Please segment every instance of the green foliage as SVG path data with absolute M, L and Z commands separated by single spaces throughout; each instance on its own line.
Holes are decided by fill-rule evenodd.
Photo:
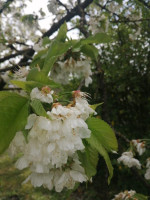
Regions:
M 101 143 L 104 148 L 108 151 L 117 151 L 118 146 L 114 131 L 112 129 L 107 123 L 100 119 L 92 117 L 93 118 L 88 118 L 86 122 L 87 122 L 88 126 L 88 127 L 92 132 L 92 136 L 90 137 L 93 137 L 97 138 L 98 142 Z
M 105 33 L 98 33 L 92 36 L 90 36 L 86 39 L 81 40 L 81 43 L 84 44 L 91 44 L 96 43 L 97 44 L 104 43 L 108 43 L 113 41 L 113 38 Z
M 44 62 L 44 65 L 42 71 L 46 74 L 48 74 L 51 69 L 52 68 L 54 63 L 56 62 L 57 58 L 66 52 L 67 52 L 67 51 L 72 45 L 73 44 L 69 41 L 65 43 L 57 41 L 58 40 L 54 40 L 51 44 L 48 50 L 48 52 Z
M 87 139 L 87 140 L 90 145 L 98 151 L 100 155 L 104 158 L 105 161 L 109 172 L 108 183 L 109 184 L 111 179 L 113 175 L 113 168 L 108 154 L 106 150 L 105 149 L 98 140 L 98 138 L 94 136 L 94 135 L 93 133 L 89 139 Z
M 84 142 L 85 148 L 84 152 L 78 151 L 79 159 L 81 162 L 81 163 L 85 170 L 85 172 L 89 179 L 96 174 L 97 170 L 96 169 L 98 161 L 98 152 L 95 148 L 91 147 L 86 141 Z
M 31 68 L 38 67 L 39 66 L 41 70 L 43 67 L 45 58 L 47 54 L 47 49 L 46 49 L 39 51 L 34 57 L 32 63 L 30 65 Z
M 103 156 L 104 159 L 107 165 L 109 172 L 108 184 L 109 182 L 110 184 L 111 177 L 112 179 L 113 171 L 113 167 L 112 167 L 110 159 L 108 154 L 107 151 L 112 151 L 112 150 L 116 151 L 118 146 L 117 145 L 117 141 L 115 135 L 113 131 L 106 122 L 97 118 L 88 118 L 86 122 L 87 122 L 88 126 L 88 128 L 92 131 L 91 136 L 91 137 L 87 139 L 88 143 L 99 152 L 101 156 Z
M 43 73 L 43 71 L 39 71 L 38 68 L 35 68 L 31 69 L 27 77 L 27 81 L 34 81 L 38 83 L 44 85 L 42 86 L 46 85 L 51 87 L 52 88 L 61 88 L 61 85 L 57 83 L 53 82 L 55 81 L 50 80 L 48 76 Z
M 94 104 L 89 106 L 94 110 L 96 110 L 97 107 L 103 104 L 104 103 L 97 103 L 99 104 Z
M 56 40 L 61 42 L 65 42 L 67 31 L 67 26 L 66 21 L 60 28 L 58 34 L 56 38 Z
M 61 88 L 61 85 L 57 83 L 56 83 L 48 78 L 43 72 L 39 71 L 38 70 L 37 68 L 33 68 L 28 75 L 27 80 L 27 81 L 12 80 L 11 83 L 19 87 L 28 92 L 31 92 L 32 89 L 36 87 L 41 88 L 45 86 L 49 86 L 52 89 L 57 88 Z
M 33 110 L 37 115 L 41 116 L 48 117 L 48 116 L 41 102 L 39 101 L 41 100 L 35 99 L 33 100 L 32 101 L 30 104 Z
M 19 95 L 15 93 L 7 92 L 0 92 L 0 125 L 1 123 L 0 130 L 0 153 L 4 152 L 7 148 L 8 148 L 9 144 L 13 138 L 15 136 L 16 132 L 21 130 L 25 127 L 27 120 L 29 109 L 29 103 L 28 99 Z
M 137 193 L 132 197 L 137 199 L 140 200 L 148 200 L 148 197 L 142 194 L 139 194 Z
M 30 14 L 22 16 L 21 20 L 23 21 L 21 22 L 24 22 L 30 25 L 32 25 L 35 20 L 37 20 L 37 16 L 36 16 L 32 14 Z
M 42 41 L 42 45 L 44 46 L 48 44 L 50 44 L 51 40 L 47 37 L 44 37 Z
M 88 45 L 83 45 L 81 48 L 81 52 L 83 52 L 87 57 L 91 57 L 92 60 L 97 60 L 98 54 L 98 49 L 92 45 L 90 45 L 86 44 Z
M 30 93 L 32 89 L 36 87 L 40 88 L 44 86 L 45 86 L 45 84 L 33 81 L 28 81 L 24 82 L 26 81 L 12 80 L 11 83 L 17 86 Z

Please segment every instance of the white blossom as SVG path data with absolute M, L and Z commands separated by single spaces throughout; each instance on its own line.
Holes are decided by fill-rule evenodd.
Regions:
M 27 76 L 29 72 L 29 70 L 25 67 L 20 67 L 18 71 L 15 72 L 14 77 L 16 79 L 23 81 L 25 81 Z
M 60 83 L 63 84 L 68 84 L 70 80 L 72 80 L 73 77 L 80 78 L 85 78 L 85 86 L 88 87 L 88 85 L 92 83 L 92 79 L 91 77 L 92 73 L 91 68 L 91 64 L 89 60 L 88 59 L 86 60 L 80 59 L 82 60 L 75 60 L 71 57 L 65 61 L 58 61 L 55 65 L 51 72 L 51 76 L 55 81 Z
M 29 176 L 24 182 L 25 183 L 29 181 L 31 181 L 31 183 L 34 187 L 38 187 L 42 186 L 42 185 L 50 190 L 52 190 L 54 187 L 57 192 L 61 192 L 65 187 L 69 189 L 73 189 L 75 185 L 76 182 L 81 182 L 81 183 L 88 180 L 88 178 L 85 174 L 84 168 L 80 166 L 80 163 L 78 159 L 76 158 L 71 162 L 70 166 L 66 167 L 65 167 L 64 171 L 62 168 L 55 169 L 51 169 L 49 172 L 45 173 L 41 173 L 33 172 Z
M 86 98 L 88 95 L 84 93 L 79 91 L 79 90 L 75 91 L 74 90 L 73 94 L 75 102 L 75 108 L 77 108 L 77 109 L 80 113 L 81 118 L 85 120 L 92 114 L 96 114 L 96 113 L 89 105 L 86 99 Z
M 141 169 L 141 165 L 139 161 L 137 159 L 133 158 L 133 154 L 130 150 L 130 152 L 124 152 L 121 157 L 116 160 L 120 163 L 121 161 L 122 163 L 130 168 L 133 167 L 137 167 L 135 168 Z
M 147 159 L 146 168 L 150 168 L 150 157 L 148 158 Z
M 53 90 L 49 90 L 51 89 L 48 87 L 43 87 L 41 91 L 36 87 L 37 88 L 33 88 L 30 94 L 32 101 L 34 99 L 38 99 L 43 102 L 50 103 L 54 102 L 53 101 L 53 96 L 52 98 Z
M 120 194 L 115 195 L 115 197 L 111 200 L 127 200 L 132 198 L 136 193 L 137 192 L 133 190 L 127 191 L 127 190 L 123 192 L 118 193 Z M 135 200 L 136 200 L 136 199 L 135 198 Z
M 150 169 L 149 167 L 146 171 L 145 175 L 145 179 L 150 180 Z
M 145 152 L 146 148 L 145 147 L 145 143 L 144 142 L 140 142 L 140 140 L 132 140 L 133 145 L 135 146 L 137 151 L 139 154 L 140 155 L 141 155 Z
M 74 91 L 73 94 L 74 101 L 70 104 L 66 106 L 64 106 L 58 103 L 53 103 L 51 111 L 47 111 L 48 118 L 42 116 L 38 116 L 34 114 L 29 115 L 25 129 L 29 130 L 27 138 L 27 142 L 22 145 L 21 151 L 22 155 L 17 161 L 15 167 L 21 170 L 27 167 L 29 167 L 31 171 L 31 175 L 27 178 L 25 182 L 30 180 L 32 184 L 36 187 L 44 186 L 50 190 L 54 187 L 57 192 L 63 191 L 63 188 L 67 188 L 72 189 L 75 185 L 76 182 L 83 182 L 88 180 L 87 176 L 85 174 L 83 167 L 81 167 L 80 162 L 77 155 L 77 151 L 83 151 L 85 147 L 82 141 L 83 138 L 90 138 L 91 133 L 85 121 L 89 116 L 90 114 L 96 112 L 92 109 L 91 109 L 86 99 L 88 95 L 79 91 Z M 40 92 L 38 88 L 35 88 L 37 92 L 36 95 L 39 95 Z M 49 92 L 48 87 L 41 90 Z M 79 107 L 82 106 L 82 109 Z
M 150 180 L 150 156 L 147 160 L 146 167 L 147 169 L 145 175 L 145 179 Z
M 40 51 L 44 49 L 42 46 L 43 41 L 41 40 L 33 46 L 33 48 L 36 52 Z
M 19 153 L 24 150 L 25 144 L 26 144 L 24 135 L 23 134 L 20 130 L 19 132 L 17 132 L 14 138 L 10 144 L 8 150 L 8 154 L 9 152 L 10 157 L 14 157 L 15 156 Z
M 57 1 L 55 0 L 50 0 L 48 5 L 47 6 L 47 7 L 49 11 L 50 12 L 55 15 L 57 14 L 59 6 Z
M 11 79 L 10 72 L 8 71 L 3 74 L 1 76 L 5 83 L 9 84 Z
M 59 105 L 57 109 L 52 109 L 52 111 L 47 113 L 51 116 L 52 120 L 46 118 L 41 116 L 37 116 L 33 115 L 29 116 L 28 121 L 26 128 L 31 128 L 31 129 L 28 135 L 28 142 L 25 147 L 23 153 L 25 154 L 17 161 L 16 166 L 17 168 L 22 169 L 30 165 L 34 170 L 34 172 L 38 172 L 40 164 L 40 172 L 47 173 L 48 170 L 55 167 L 58 168 L 67 163 L 69 157 L 73 155 L 77 150 L 83 150 L 84 146 L 82 142 L 82 138 L 90 137 L 90 131 L 87 126 L 83 119 L 77 117 L 76 114 L 74 117 L 73 115 L 72 109 L 69 114 L 68 108 Z M 59 108 L 61 108 L 62 115 L 60 116 L 59 112 Z M 56 112 L 52 112 L 58 110 L 58 116 Z M 31 118 L 31 124 L 29 122 Z

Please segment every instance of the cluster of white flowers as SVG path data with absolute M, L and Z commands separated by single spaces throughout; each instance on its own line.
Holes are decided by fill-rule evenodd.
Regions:
M 89 30 L 94 34 L 101 32 L 108 32 L 109 24 L 109 20 L 107 16 L 98 12 L 99 13 L 94 14 L 96 13 L 94 12 L 90 14 L 92 15 L 91 16 L 89 22 L 88 21 L 89 26 Z
M 137 167 L 135 168 L 141 169 L 141 165 L 139 161 L 140 160 L 138 160 L 134 158 L 133 159 L 133 154 L 130 150 L 130 152 L 124 152 L 121 156 L 121 157 L 117 159 L 118 163 L 122 162 L 122 163 L 130 168 L 133 167 Z
M 11 75 L 10 71 L 8 71 L 3 74 L 1 76 L 5 83 L 9 84 L 11 79 Z
M 20 170 L 30 166 L 31 174 L 25 181 L 25 183 L 30 180 L 34 187 L 38 187 L 42 186 L 42 185 L 50 190 L 54 187 L 57 192 L 61 192 L 64 187 L 71 189 L 74 187 L 76 182 L 81 182 L 89 180 L 85 173 L 84 168 L 79 164 L 81 164 L 78 158 L 77 151 L 83 151 L 85 147 L 82 141 L 83 138 L 89 138 L 91 133 L 85 121 L 89 116 L 91 114 L 95 112 L 89 105 L 85 97 L 85 93 L 78 91 L 73 92 L 74 99 L 73 103 L 67 106 L 63 106 L 58 103 L 54 103 L 51 111 L 47 111 L 48 118 L 42 116 L 38 116 L 34 114 L 29 115 L 27 124 L 25 128 L 29 131 L 27 138 L 27 143 L 23 138 L 23 134 L 21 137 L 21 132 L 17 134 L 10 145 L 10 149 L 13 155 L 19 151 L 23 154 L 16 162 L 16 167 Z M 36 98 L 43 100 L 39 90 L 35 87 L 32 91 L 32 98 L 36 88 L 38 90 Z
M 47 7 L 49 11 L 50 12 L 55 15 L 57 14 L 59 6 L 57 1 L 55 0 L 49 0 L 49 2 L 47 6 Z
M 150 156 L 147 160 L 146 168 L 147 168 L 145 175 L 145 179 L 150 180 Z
M 85 86 L 88 87 L 88 85 L 92 83 L 92 78 L 90 77 L 92 74 L 91 68 L 91 64 L 89 60 L 80 60 L 76 61 L 71 56 L 70 58 L 63 62 L 64 61 L 58 61 L 51 71 L 51 75 L 52 79 L 59 83 L 64 84 L 68 84 L 69 82 L 72 78 L 73 77 L 79 78 L 83 77 L 85 80 Z
M 1 52 L 7 48 L 1 43 L 0 44 L 0 52 Z
M 41 39 L 39 42 L 34 44 L 33 48 L 36 52 L 40 51 L 44 49 L 42 45 L 43 43 L 43 41 Z
M 15 79 L 22 81 L 25 81 L 27 76 L 29 72 L 29 70 L 25 67 L 21 67 L 16 71 L 15 71 L 14 75 L 12 72 L 8 71 L 1 75 L 1 76 L 5 82 L 5 83 L 10 84 L 10 80 Z
M 129 199 L 132 200 L 130 199 L 137 200 L 137 198 L 132 198 L 136 193 L 137 192 L 133 190 L 127 191 L 127 190 L 123 192 L 118 193 L 120 194 L 115 195 L 115 197 L 111 200 L 127 200 Z
M 32 90 L 30 94 L 31 100 L 36 99 L 40 100 L 41 102 L 52 103 L 53 101 L 52 93 L 53 95 L 54 91 L 52 90 L 47 86 L 46 86 L 42 88 L 41 91 L 36 87 L 37 88 L 32 89 Z
M 18 71 L 15 71 L 14 78 L 19 80 L 22 81 L 26 81 L 26 78 L 29 72 L 29 70 L 25 67 L 20 67 Z
M 140 142 L 140 140 L 132 140 L 133 145 L 135 146 L 137 151 L 139 154 L 140 155 L 142 155 L 146 150 L 145 146 L 145 142 Z

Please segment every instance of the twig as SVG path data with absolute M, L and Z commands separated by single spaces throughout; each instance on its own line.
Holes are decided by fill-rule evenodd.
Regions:
M 3 90 L 6 90 L 4 91 L 9 90 L 22 90 L 22 88 L 3 88 Z
M 59 4 L 60 5 L 64 7 L 66 10 L 68 14 L 69 12 L 69 11 L 66 5 L 61 2 L 60 0 L 56 0 Z

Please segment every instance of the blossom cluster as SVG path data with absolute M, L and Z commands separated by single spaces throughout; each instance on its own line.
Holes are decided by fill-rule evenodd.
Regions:
M 150 180 L 150 156 L 147 160 L 146 169 L 147 167 L 145 175 L 145 179 Z
M 21 67 L 16 71 L 14 72 L 16 73 L 10 73 L 12 72 L 8 71 L 1 75 L 1 76 L 3 79 L 5 83 L 6 83 L 11 87 L 12 87 L 12 83 L 11 85 L 10 82 L 12 79 L 23 81 L 26 81 L 26 78 L 29 72 L 29 70 L 25 67 Z
M 140 156 L 145 152 L 146 148 L 145 147 L 145 143 L 144 142 L 140 142 L 140 140 L 132 140 L 133 145 L 137 148 L 136 149 Z
M 133 190 L 127 191 L 127 190 L 123 192 L 118 193 L 120 194 L 115 195 L 115 197 L 111 200 L 126 200 L 130 199 L 131 200 L 131 199 L 136 200 L 137 200 L 137 199 L 133 197 L 136 193 L 137 192 Z
M 38 99 L 43 102 L 52 103 L 52 107 L 51 111 L 47 111 L 47 117 L 42 116 L 38 116 L 33 113 L 29 115 L 27 124 L 24 128 L 29 131 L 26 140 L 25 139 L 22 132 L 18 132 L 9 147 L 9 151 L 11 152 L 11 156 L 17 155 L 15 154 L 21 151 L 22 155 L 16 162 L 16 167 L 21 170 L 27 167 L 30 167 L 31 174 L 29 176 L 24 182 L 25 183 L 30 180 L 34 187 L 38 187 L 42 186 L 42 185 L 50 190 L 54 188 L 57 192 L 61 192 L 65 188 L 72 189 L 75 185 L 76 182 L 83 182 L 88 180 L 83 167 L 82 167 L 78 157 L 77 151 L 83 151 L 85 147 L 82 141 L 83 138 L 90 138 L 91 133 L 85 121 L 89 116 L 95 112 L 89 105 L 85 97 L 87 95 L 79 91 L 73 92 L 74 101 L 66 106 L 64 106 L 58 103 L 53 103 L 53 99 L 53 92 L 46 87 L 43 87 L 41 91 L 37 88 L 34 88 L 31 92 L 31 99 Z
M 118 163 L 122 162 L 122 163 L 130 168 L 132 167 L 136 167 L 137 169 L 141 169 L 141 165 L 139 161 L 137 159 L 133 158 L 133 154 L 130 150 L 130 152 L 125 152 L 120 156 L 122 157 L 118 158 Z
M 57 82 L 63 84 L 68 84 L 72 77 L 80 78 L 84 78 L 85 80 L 85 86 L 88 87 L 88 85 L 92 83 L 92 81 L 91 74 L 92 76 L 91 65 L 90 60 L 86 59 L 88 60 L 81 59 L 76 61 L 74 58 L 70 57 L 70 58 L 64 61 L 58 61 L 53 68 L 51 72 L 51 78 Z

